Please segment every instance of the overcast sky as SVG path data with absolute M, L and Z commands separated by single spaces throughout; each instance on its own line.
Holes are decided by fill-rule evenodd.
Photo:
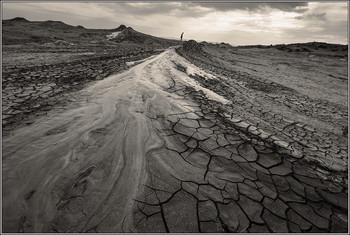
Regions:
M 34 3 L 12 2 L 3 3 L 3 19 L 8 19 L 16 17 L 24 17 L 29 20 L 39 21 L 46 20 L 59 20 L 71 25 L 81 25 L 87 28 L 115 28 L 122 24 L 133 27 L 137 31 L 157 36 L 171 38 L 178 38 L 183 31 L 185 40 L 194 39 L 199 41 L 226 42 L 235 45 L 260 44 L 271 44 L 318 41 L 347 44 L 347 1 L 341 2 L 325 2 L 293 3 L 289 2 L 281 3 L 240 3 L 236 2 L 224 3 L 154 2 L 142 3 L 128 2 L 120 3 L 106 2 L 102 3 L 94 2 L 51 2 L 38 2 Z

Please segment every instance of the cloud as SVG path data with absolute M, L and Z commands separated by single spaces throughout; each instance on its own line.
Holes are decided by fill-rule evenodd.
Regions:
M 185 37 L 197 40 L 214 41 L 220 41 L 243 45 L 245 40 L 247 44 L 268 44 L 313 41 L 321 40 L 343 43 L 347 43 L 347 3 L 339 2 L 326 3 L 316 2 L 299 2 L 293 3 L 287 2 L 271 3 L 257 2 L 221 2 L 117 2 L 97 2 L 79 3 L 65 2 L 55 3 L 43 2 L 31 3 L 5 2 L 3 6 L 3 19 L 13 18 L 18 16 L 27 18 L 29 20 L 59 20 L 72 25 L 81 25 L 87 28 L 115 28 L 122 24 L 133 27 L 134 29 L 145 33 L 163 37 L 178 37 L 181 32 L 185 32 Z
M 275 9 L 286 12 L 302 12 L 307 10 L 308 3 L 306 2 L 272 2 L 268 3 L 260 2 L 252 2 L 248 3 L 240 2 L 219 2 L 215 3 L 211 2 L 205 2 L 201 3 L 193 3 L 195 4 L 204 7 L 212 9 L 218 11 L 227 11 L 240 10 L 244 10 L 252 12 L 261 11 L 266 11 L 270 9 Z
M 295 17 L 295 19 L 302 20 L 326 20 L 326 13 L 310 13 L 312 14 L 307 14 Z
M 113 9 L 117 13 L 124 13 L 124 14 L 128 13 L 138 17 L 160 15 L 168 15 L 178 17 L 198 17 L 203 16 L 211 11 L 211 9 L 205 8 L 195 4 L 183 2 L 165 2 L 161 3 L 155 2 L 151 2 L 147 3 L 113 3 L 113 5 L 110 5 L 110 9 Z M 100 3 L 101 6 L 106 5 L 111 3 Z

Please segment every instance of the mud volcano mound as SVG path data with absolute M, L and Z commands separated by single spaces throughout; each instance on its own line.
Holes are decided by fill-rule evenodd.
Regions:
M 23 22 L 30 22 L 28 20 L 22 17 L 17 17 L 9 20 L 8 21 Z
M 128 28 L 124 25 L 122 24 L 117 28 L 114 30 L 118 31 L 122 31 Z
M 202 53 L 204 52 L 202 47 L 201 44 L 198 43 L 194 40 L 190 40 L 183 43 L 183 49 L 187 52 Z

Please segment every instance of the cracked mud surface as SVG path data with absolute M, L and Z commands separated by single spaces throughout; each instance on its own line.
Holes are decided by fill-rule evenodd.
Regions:
M 310 59 L 304 54 L 291 55 L 274 49 L 267 49 L 258 51 L 226 47 L 218 48 L 214 46 L 207 46 L 204 55 L 193 53 L 185 53 L 180 48 L 178 52 L 203 69 L 210 71 L 217 79 L 206 79 L 197 74 L 191 76 L 203 86 L 210 89 L 227 98 L 232 102 L 229 113 L 236 123 L 241 122 L 240 126 L 254 136 L 258 135 L 267 141 L 276 143 L 282 147 L 290 150 L 289 154 L 299 158 L 306 158 L 311 161 L 316 161 L 333 170 L 347 171 L 348 149 L 348 138 L 342 134 L 347 127 L 348 113 L 347 102 L 347 95 L 346 62 L 342 62 L 336 67 L 331 66 L 338 63 L 337 59 Z M 279 70 L 275 63 L 277 59 L 290 62 L 289 66 Z M 337 81 L 327 75 L 331 72 L 346 79 Z M 315 68 L 316 63 L 320 63 L 319 67 Z M 260 128 L 264 132 L 256 131 Z
M 294 146 L 281 137 L 268 133 L 263 124 L 257 125 L 235 114 L 240 112 L 226 92 L 217 91 L 201 82 L 198 77 L 208 78 L 212 76 L 191 64 L 171 49 L 120 74 L 110 76 L 74 94 L 76 102 L 63 111 L 52 109 L 47 116 L 32 124 L 10 132 L 3 141 L 3 229 L 7 232 L 218 232 L 346 232 L 348 227 L 348 212 L 346 172 L 323 166 L 318 162 L 310 164 L 307 152 L 299 156 Z M 287 122 L 287 128 L 292 127 L 299 131 L 298 126 Z M 247 100 L 254 115 L 254 102 Z M 301 126 L 302 133 L 309 133 L 306 126 Z M 183 71 L 193 71 L 190 76 Z
M 78 48 L 54 48 L 42 46 L 37 48 L 9 46 L 4 48 L 4 60 L 2 78 L 2 117 L 3 135 L 7 135 L 12 130 L 20 126 L 32 124 L 34 119 L 44 116 L 53 108 L 59 106 L 64 107 L 69 102 L 75 101 L 73 93 L 84 88 L 92 82 L 102 79 L 110 75 L 127 70 L 137 61 L 150 57 L 152 55 L 161 53 L 160 51 L 149 48 L 134 47 L 128 48 L 93 48 L 87 49 L 86 47 Z

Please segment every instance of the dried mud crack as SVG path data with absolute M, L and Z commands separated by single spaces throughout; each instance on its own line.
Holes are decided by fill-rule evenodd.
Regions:
M 317 138 L 318 131 L 269 111 L 242 86 L 236 80 L 206 72 L 192 64 L 176 53 L 174 49 L 170 49 L 139 64 L 122 73 L 110 76 L 74 94 L 75 106 L 63 111 L 49 110 L 47 116 L 29 125 L 10 131 L 3 141 L 3 231 L 8 232 L 226 232 L 346 232 L 348 228 L 347 172 L 340 167 L 344 160 L 343 151 L 347 151 L 347 146 L 333 145 L 337 155 L 330 160 L 334 165 L 321 164 L 334 151 L 318 143 L 327 135 Z M 312 164 L 313 155 L 318 156 L 324 149 L 326 157 Z M 249 112 L 251 119 L 239 115 Z M 329 134 L 329 141 L 335 135 Z

